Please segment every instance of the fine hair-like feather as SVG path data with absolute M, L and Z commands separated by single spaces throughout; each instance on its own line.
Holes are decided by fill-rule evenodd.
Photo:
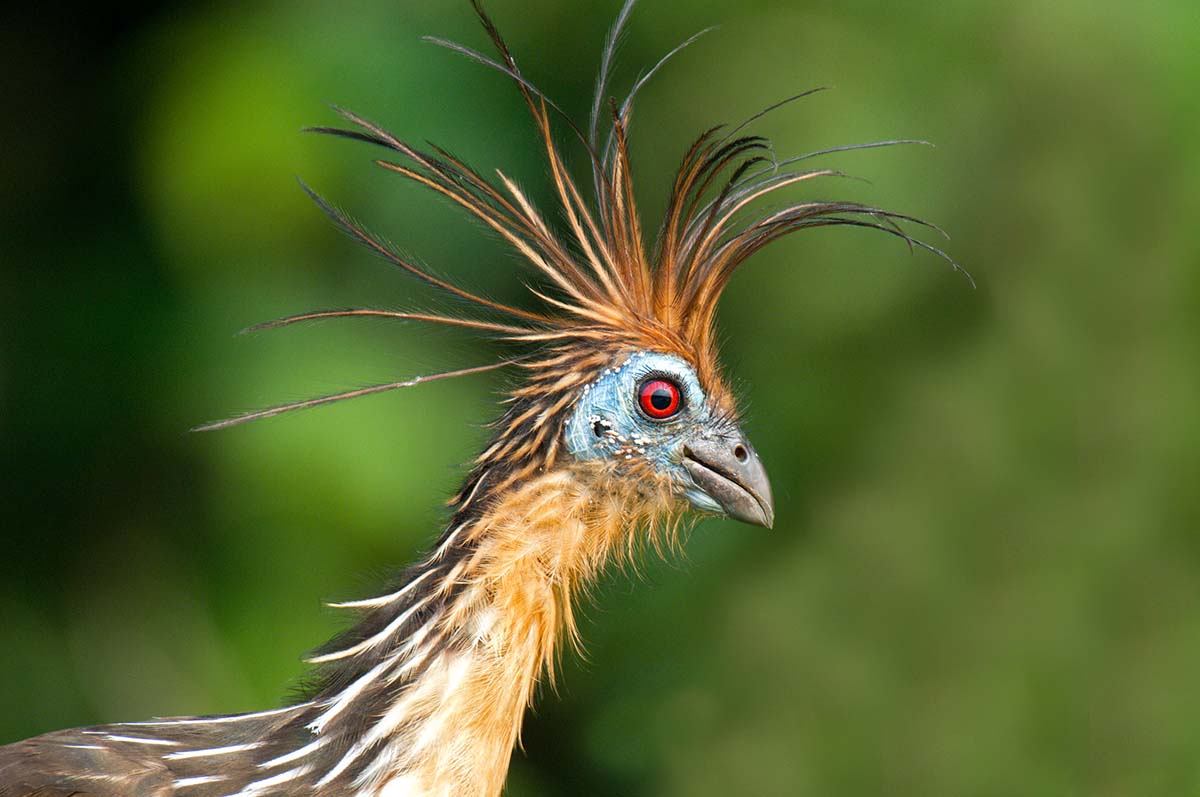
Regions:
M 557 231 L 511 178 L 499 170 L 491 180 L 435 144 L 422 149 L 396 137 L 378 125 L 341 107 L 333 109 L 350 127 L 316 126 L 306 131 L 373 144 L 392 153 L 375 164 L 446 197 L 498 234 L 544 282 L 528 288 L 543 307 L 535 312 L 488 299 L 426 271 L 305 184 L 300 185 L 327 216 L 352 239 L 408 274 L 474 309 L 474 316 L 359 308 L 305 312 L 251 327 L 248 332 L 331 318 L 381 317 L 465 328 L 510 344 L 517 353 L 492 364 L 403 380 L 256 411 L 196 427 L 211 430 L 336 401 L 516 364 L 530 355 L 530 347 L 586 341 L 675 352 L 706 372 L 716 360 L 714 324 L 718 300 L 735 271 L 760 249 L 798 230 L 830 226 L 867 228 L 895 236 L 912 248 L 931 252 L 974 281 L 945 251 L 908 233 L 904 223 L 945 235 L 939 227 L 910 215 L 852 201 L 818 200 L 796 202 L 755 215 L 753 208 L 780 190 L 819 179 L 847 176 L 834 169 L 793 169 L 805 160 L 840 152 L 925 142 L 909 138 L 825 148 L 778 161 L 767 138 L 742 132 L 769 112 L 824 90 L 825 86 L 803 91 L 770 105 L 732 127 L 718 125 L 705 130 L 686 151 L 677 170 L 665 212 L 652 245 L 648 245 L 636 204 L 628 139 L 636 94 L 669 60 L 709 31 L 705 29 L 683 41 L 637 78 L 622 101 L 608 95 L 617 48 L 636 1 L 625 1 L 605 40 L 586 131 L 522 73 L 492 19 L 478 0 L 471 3 L 498 55 L 495 59 L 461 44 L 436 37 L 425 39 L 511 78 L 534 123 L 551 176 L 556 202 L 567 229 Z M 571 175 L 554 135 L 554 118 L 565 124 L 589 159 L 595 198 L 589 204 Z

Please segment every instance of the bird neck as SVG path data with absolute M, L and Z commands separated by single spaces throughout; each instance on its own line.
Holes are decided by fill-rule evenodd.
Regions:
M 573 601 L 610 559 L 627 554 L 654 529 L 675 529 L 670 494 L 656 481 L 633 482 L 595 465 L 557 468 L 493 496 L 476 484 L 433 553 L 408 573 L 395 590 L 378 598 L 341 605 L 366 610 L 359 624 L 310 659 L 328 668 L 307 729 L 342 754 L 321 778 L 326 783 L 342 782 L 356 786 L 391 783 L 388 794 L 499 795 L 526 709 L 543 674 L 551 675 L 563 637 L 576 640 Z

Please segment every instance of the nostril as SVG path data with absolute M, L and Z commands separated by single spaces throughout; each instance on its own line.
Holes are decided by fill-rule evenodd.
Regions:
M 744 463 L 749 459 L 749 453 L 744 445 L 738 444 L 733 451 L 734 456 L 739 462 Z

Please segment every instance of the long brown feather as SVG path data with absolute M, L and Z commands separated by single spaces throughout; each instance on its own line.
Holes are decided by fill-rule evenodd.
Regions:
M 339 107 L 334 111 L 356 129 L 317 127 L 310 130 L 387 148 L 401 158 L 375 161 L 384 168 L 446 197 L 505 239 L 544 282 L 527 286 L 542 308 L 535 312 L 489 299 L 421 268 L 303 184 L 310 196 L 347 234 L 409 274 L 488 314 L 499 314 L 506 319 L 364 309 L 303 313 L 258 326 L 262 329 L 333 317 L 383 317 L 448 325 L 491 336 L 518 347 L 571 344 L 593 348 L 646 348 L 676 354 L 692 362 L 707 379 L 716 373 L 715 314 L 720 295 L 739 266 L 768 244 L 799 230 L 825 226 L 847 226 L 878 230 L 938 256 L 965 274 L 961 266 L 940 249 L 907 233 L 903 223 L 939 229 L 911 216 L 849 201 L 804 201 L 754 217 L 752 209 L 762 198 L 820 177 L 845 176 L 832 168 L 790 172 L 786 168 L 808 159 L 844 151 L 925 142 L 901 139 L 827 148 L 780 160 L 774 158 L 768 139 L 742 132 L 767 114 L 825 88 L 808 89 L 770 105 L 731 127 L 711 126 L 694 141 L 681 160 L 655 241 L 647 245 L 638 211 L 627 135 L 635 96 L 649 78 L 706 30 L 675 47 L 638 79 L 622 102 L 606 98 L 617 47 L 635 1 L 626 0 L 606 39 L 586 131 L 521 72 L 513 54 L 479 0 L 471 2 L 499 57 L 493 59 L 468 47 L 431 36 L 427 39 L 507 76 L 516 85 L 542 145 L 565 232 L 556 232 L 513 179 L 498 171 L 495 182 L 434 144 L 428 151 L 410 145 L 369 120 Z M 596 197 L 594 207 L 585 201 L 555 140 L 554 118 L 566 124 L 590 162 Z M 275 407 L 200 427 L 211 429 L 416 383 L 406 380 Z M 600 148 L 602 107 L 609 104 L 606 142 Z M 481 367 L 429 378 L 441 378 L 485 369 Z

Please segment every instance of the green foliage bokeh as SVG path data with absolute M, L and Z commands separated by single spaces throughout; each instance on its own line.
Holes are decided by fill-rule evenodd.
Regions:
M 711 520 L 697 527 L 684 562 L 649 563 L 640 580 L 614 573 L 587 614 L 588 660 L 568 659 L 559 695 L 543 694 L 513 764 L 511 795 L 1175 795 L 1200 793 L 1200 415 L 1200 104 L 1200 9 L 1193 0 L 1139 4 L 978 0 L 929 3 L 644 0 L 620 53 L 618 86 L 694 30 L 720 24 L 644 89 L 632 135 L 643 214 L 651 228 L 689 140 L 712 123 L 736 121 L 801 88 L 837 86 L 758 122 L 782 155 L 883 138 L 923 138 L 938 145 L 843 153 L 820 161 L 871 181 L 806 184 L 796 194 L 864 200 L 933 220 L 955 236 L 946 248 L 976 274 L 978 290 L 933 258 L 861 230 L 805 232 L 755 257 L 733 283 L 722 308 L 725 361 L 748 405 L 748 425 L 776 485 L 778 520 L 772 532 Z M 6 104 L 0 186 L 4 246 L 0 309 L 0 456 L 5 465 L 0 593 L 0 744 L 67 725 L 272 707 L 303 674 L 299 658 L 339 627 L 321 599 L 361 596 L 436 537 L 443 501 L 485 434 L 502 378 L 471 377 L 198 437 L 184 431 L 205 419 L 340 388 L 488 360 L 496 352 L 460 334 L 378 323 L 337 322 L 234 339 L 229 334 L 256 321 L 324 306 L 446 306 L 335 233 L 293 182 L 296 174 L 434 268 L 507 301 L 523 302 L 517 258 L 445 203 L 373 167 L 363 147 L 297 132 L 334 119 L 326 103 L 348 106 L 412 140 L 433 139 L 489 173 L 498 166 L 548 203 L 548 178 L 515 91 L 502 77 L 419 40 L 427 33 L 485 46 L 466 3 L 346 2 L 180 3 L 79 19 L 69 29 L 35 16 L 6 25 L 0 47 Z M 601 41 L 616 3 L 497 0 L 489 5 L 528 74 L 578 118 L 586 113 Z

